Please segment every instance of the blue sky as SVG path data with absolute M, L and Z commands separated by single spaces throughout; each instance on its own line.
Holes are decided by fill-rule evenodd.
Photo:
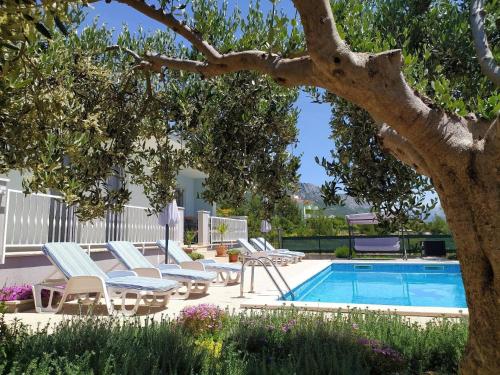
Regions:
M 330 108 L 328 104 L 322 104 L 312 103 L 307 94 L 301 93 L 296 106 L 301 110 L 298 122 L 299 136 L 299 143 L 293 151 L 295 155 L 302 155 L 300 173 L 302 182 L 309 182 L 320 186 L 327 178 L 324 169 L 315 163 L 314 156 L 328 157 L 333 143 L 328 137 L 330 133 L 329 128 Z M 88 12 L 86 23 L 91 23 L 95 17 L 99 17 L 99 24 L 105 24 L 109 27 L 119 31 L 125 23 L 132 32 L 140 27 L 147 31 L 152 31 L 165 28 L 164 26 L 134 10 L 125 5 L 114 2 L 107 4 L 103 2 L 99 2 L 92 5 Z M 292 17 L 295 12 L 290 2 L 284 2 L 283 10 Z M 248 0 L 231 2 L 238 4 L 243 11 L 248 7 Z M 270 1 L 262 1 L 263 10 L 269 9 Z

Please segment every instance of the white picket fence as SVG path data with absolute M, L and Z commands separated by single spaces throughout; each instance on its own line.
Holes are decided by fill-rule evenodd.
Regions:
M 248 239 L 248 231 L 247 220 L 243 219 L 230 218 L 226 217 L 222 217 L 210 216 L 210 242 L 211 244 L 223 242 L 235 242 L 241 238 Z M 228 228 L 227 232 L 223 235 L 223 239 L 217 229 L 219 225 L 224 223 L 227 224 Z
M 4 229 L 4 245 L 2 249 L 6 249 L 7 253 L 25 251 L 25 249 L 38 247 L 47 242 L 60 241 L 73 241 L 87 246 L 104 244 L 110 240 L 124 240 L 139 243 L 151 244 L 165 237 L 165 228 L 159 225 L 157 217 L 153 215 L 147 216 L 146 207 L 126 206 L 122 212 L 118 213 L 108 212 L 105 218 L 98 219 L 88 222 L 80 222 L 74 212 L 74 208 L 67 206 L 59 196 L 46 194 L 33 194 L 25 196 L 21 191 L 8 189 L 7 196 Z M 180 219 L 178 224 L 170 229 L 169 233 L 170 239 L 183 243 L 184 224 L 184 209 L 179 207 Z

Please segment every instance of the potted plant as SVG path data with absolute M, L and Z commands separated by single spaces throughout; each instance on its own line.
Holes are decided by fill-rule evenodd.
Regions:
M 218 225 L 216 229 L 218 233 L 219 233 L 221 237 L 221 241 L 219 245 L 216 248 L 217 255 L 218 257 L 225 256 L 226 254 L 227 248 L 224 244 L 224 234 L 226 234 L 228 230 L 229 229 L 227 224 L 226 223 L 222 223 Z
M 32 287 L 29 285 L 14 285 L 11 286 L 0 288 L 0 301 L 4 306 L 5 312 L 10 313 L 15 313 L 35 308 L 34 307 L 34 303 L 32 291 Z
M 193 249 L 192 245 L 196 236 L 196 231 L 192 230 L 187 230 L 184 237 L 187 245 L 187 247 L 183 250 L 188 254 L 192 253 L 194 249 Z
M 204 259 L 204 255 L 200 253 L 196 252 L 192 252 L 188 254 L 190 258 L 194 261 L 202 259 Z
M 236 249 L 230 249 L 232 250 L 228 250 L 227 253 L 229 257 L 229 262 L 238 262 L 238 258 L 240 253 L 240 250 Z

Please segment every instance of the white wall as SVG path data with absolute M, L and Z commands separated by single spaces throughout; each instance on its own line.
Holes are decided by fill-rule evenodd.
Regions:
M 190 177 L 186 176 L 182 175 L 177 176 L 177 187 L 183 190 L 184 194 L 183 195 L 184 199 L 183 206 L 185 210 L 185 218 L 192 218 L 196 219 L 196 214 L 194 198 L 195 197 L 193 179 Z
M 194 197 L 195 211 L 210 211 L 212 215 L 215 215 L 215 212 L 212 212 L 213 205 L 212 204 L 205 201 L 201 198 L 201 194 L 203 191 L 203 183 L 204 179 L 199 178 L 194 180 L 193 179 L 194 193 Z

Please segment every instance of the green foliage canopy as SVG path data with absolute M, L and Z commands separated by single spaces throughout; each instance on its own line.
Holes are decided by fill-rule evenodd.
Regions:
M 27 193 L 51 189 L 61 193 L 68 204 L 78 204 L 78 214 L 82 220 L 102 216 L 107 209 L 120 210 L 130 198 L 129 183 L 141 185 L 154 211 L 159 211 L 173 196 L 176 175 L 181 167 L 194 167 L 206 173 L 204 198 L 210 201 L 222 200 L 236 204 L 242 201 L 245 191 L 259 191 L 266 199 L 269 208 L 289 191 L 297 180 L 298 159 L 286 150 L 296 142 L 296 127 L 297 111 L 293 106 L 297 93 L 278 86 L 272 80 L 249 73 L 241 73 L 208 80 L 180 72 L 169 72 L 159 77 L 142 70 L 128 48 L 140 51 L 167 49 L 174 55 L 192 56 L 198 53 L 177 43 L 172 32 L 159 32 L 148 37 L 141 33 L 133 35 L 126 30 L 117 37 L 117 47 L 108 48 L 114 41 L 111 32 L 92 26 L 78 33 L 71 31 L 65 35 L 49 25 L 50 39 L 39 33 L 25 48 L 22 67 L 8 76 L 3 74 L 0 84 L 0 174 L 16 168 L 25 174 L 24 188 Z M 211 2 L 199 2 L 193 14 L 201 30 L 205 27 L 211 29 L 212 43 L 231 46 L 234 41 L 226 29 L 235 23 L 258 35 L 265 26 L 264 15 L 257 9 L 244 20 L 235 12 L 229 20 Z M 68 29 L 75 30 L 79 20 L 76 16 Z
M 340 34 L 354 50 L 374 53 L 397 48 L 402 49 L 404 58 L 404 73 L 410 85 L 421 94 L 434 98 L 436 105 L 451 113 L 466 115 L 471 112 L 488 119 L 496 118 L 500 110 L 500 93 L 488 79 L 482 74 L 474 52 L 469 24 L 469 2 L 446 0 L 411 1 L 371 0 L 362 2 L 351 0 L 336 0 L 332 4 Z M 411 166 L 404 165 L 383 150 L 377 138 L 377 125 L 365 111 L 331 94 L 315 92 L 316 99 L 329 102 L 332 108 L 331 135 L 334 145 L 330 159 L 317 160 L 326 170 L 332 180 L 323 185 L 323 195 L 327 203 L 338 203 L 342 192 L 372 205 L 375 210 L 393 216 L 396 221 L 404 223 L 416 218 L 424 219 L 435 202 L 426 200 L 426 193 L 432 190 L 431 181 L 415 172 Z M 498 18 L 498 1 L 490 1 L 487 7 L 486 27 L 494 55 L 500 59 L 499 31 L 495 23 Z

